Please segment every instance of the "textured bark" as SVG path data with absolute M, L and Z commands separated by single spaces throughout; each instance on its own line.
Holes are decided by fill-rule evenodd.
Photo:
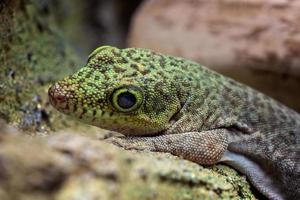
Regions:
M 0 81 L 0 113 L 5 122 L 0 120 L 0 200 L 17 199 L 25 200 L 40 199 L 44 200 L 95 199 L 242 199 L 255 199 L 245 178 L 230 168 L 221 165 L 205 168 L 197 164 L 166 154 L 158 153 L 125 151 L 97 139 L 98 135 L 103 137 L 103 131 L 84 126 L 75 126 L 71 119 L 66 119 L 48 105 L 47 94 L 48 86 L 61 77 L 75 70 L 76 66 L 81 66 L 82 63 L 67 44 L 63 35 L 56 24 L 56 17 L 52 14 L 60 5 L 57 1 L 54 8 L 51 1 L 30 1 L 9 0 L 0 2 L 0 41 L 1 49 L 0 60 L 1 66 Z M 52 130 L 62 130 L 58 133 Z
M 249 1 L 231 0 L 149 0 L 138 11 L 133 21 L 129 38 L 129 46 L 148 48 L 169 54 L 190 58 L 211 68 L 252 86 L 262 91 L 284 103 L 300 111 L 300 95 L 299 91 L 300 75 L 300 5 L 299 1 L 273 0 L 253 0 Z

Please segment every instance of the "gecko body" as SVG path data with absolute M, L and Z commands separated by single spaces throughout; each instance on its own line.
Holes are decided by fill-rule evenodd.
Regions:
M 220 162 L 224 162 L 245 174 L 254 186 L 263 194 L 270 199 L 278 200 L 287 199 L 300 199 L 300 115 L 296 112 L 267 96 L 251 88 L 226 77 L 192 61 L 177 57 L 164 55 L 145 49 L 134 48 L 122 49 L 108 46 L 104 46 L 95 50 L 89 57 L 87 64 L 77 72 L 54 84 L 49 90 L 50 101 L 56 109 L 90 124 L 106 129 L 119 132 L 127 136 L 122 138 L 109 138 L 108 141 L 128 149 L 134 149 L 167 152 L 204 165 L 210 165 Z

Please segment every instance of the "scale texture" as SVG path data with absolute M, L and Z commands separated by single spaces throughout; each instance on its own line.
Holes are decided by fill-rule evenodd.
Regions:
M 145 49 L 133 48 L 123 49 L 107 46 L 103 46 L 95 50 L 89 57 L 87 64 L 76 73 L 54 84 L 49 90 L 50 101 L 55 108 L 64 113 L 92 125 L 102 128 L 122 133 L 126 137 L 111 137 L 106 140 L 126 149 L 130 149 L 167 152 L 204 165 L 208 165 L 223 162 L 242 172 L 260 192 L 268 198 L 276 200 L 287 199 L 300 199 L 300 115 L 296 112 L 267 96 L 251 88 L 213 71 L 192 61 L 181 58 L 164 55 Z

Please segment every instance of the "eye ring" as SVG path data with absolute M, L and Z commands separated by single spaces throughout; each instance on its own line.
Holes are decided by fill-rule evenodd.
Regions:
M 111 96 L 111 102 L 114 108 L 121 112 L 130 112 L 135 110 L 138 109 L 143 102 L 143 94 L 142 90 L 139 87 L 130 85 L 128 86 L 124 86 L 119 88 L 115 90 L 114 91 Z

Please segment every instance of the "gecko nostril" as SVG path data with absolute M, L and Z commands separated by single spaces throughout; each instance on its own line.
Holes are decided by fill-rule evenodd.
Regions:
M 55 94 L 54 96 L 55 100 L 61 103 L 66 102 L 67 99 L 66 96 L 59 94 Z

